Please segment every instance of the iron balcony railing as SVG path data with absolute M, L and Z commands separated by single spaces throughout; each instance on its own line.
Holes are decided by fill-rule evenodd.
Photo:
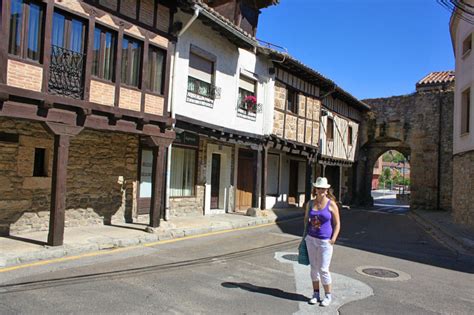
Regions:
M 52 45 L 50 69 L 50 74 L 48 86 L 49 91 L 56 94 L 82 100 L 84 91 L 84 72 L 85 54 L 74 51 L 58 46 Z

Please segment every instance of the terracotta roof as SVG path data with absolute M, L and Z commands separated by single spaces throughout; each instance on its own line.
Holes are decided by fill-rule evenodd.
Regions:
M 453 71 L 440 71 L 438 72 L 432 72 L 430 73 L 422 79 L 416 84 L 417 86 L 424 85 L 432 85 L 444 83 L 451 83 L 455 81 L 455 72 Z

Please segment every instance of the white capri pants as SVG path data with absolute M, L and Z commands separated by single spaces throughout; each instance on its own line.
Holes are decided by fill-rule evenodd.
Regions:
M 330 276 L 329 268 L 333 252 L 333 245 L 329 243 L 329 240 L 324 240 L 320 239 L 307 235 L 305 239 L 306 242 L 311 269 L 311 277 L 312 281 L 321 281 L 323 285 L 328 285 L 332 283 L 331 274 Z

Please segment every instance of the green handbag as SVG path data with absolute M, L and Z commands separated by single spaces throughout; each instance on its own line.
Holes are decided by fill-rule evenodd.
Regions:
M 308 265 L 310 264 L 309 257 L 305 240 L 305 238 L 307 234 L 307 222 L 305 222 L 305 226 L 303 236 L 298 248 L 298 263 L 304 265 Z M 311 208 L 311 200 L 310 203 L 309 207 Z

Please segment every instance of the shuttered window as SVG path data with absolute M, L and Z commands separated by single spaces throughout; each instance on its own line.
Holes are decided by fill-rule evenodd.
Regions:
M 213 80 L 214 64 L 213 62 L 200 56 L 196 54 L 191 52 L 190 54 L 189 61 L 188 91 L 207 97 L 211 97 L 211 89 Z
M 471 99 L 470 101 L 471 96 L 470 89 L 466 89 L 462 94 L 461 103 L 461 134 L 469 133 L 470 129 L 470 116 L 471 109 L 470 107 L 471 103 Z

